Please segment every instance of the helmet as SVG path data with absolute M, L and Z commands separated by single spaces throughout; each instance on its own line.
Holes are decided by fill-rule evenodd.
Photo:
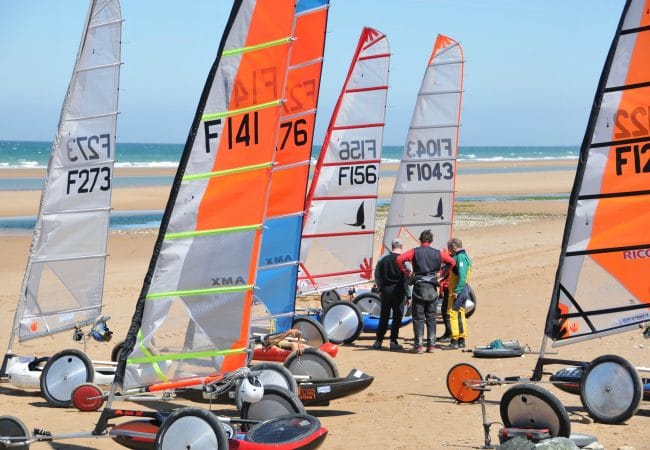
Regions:
M 238 388 L 238 392 L 240 397 L 243 402 L 254 403 L 258 402 L 262 399 L 264 392 L 263 386 L 258 377 L 246 377 L 241 380 Z

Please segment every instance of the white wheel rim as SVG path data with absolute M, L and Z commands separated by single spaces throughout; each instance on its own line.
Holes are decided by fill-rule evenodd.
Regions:
M 218 448 L 218 439 L 212 427 L 204 419 L 194 416 L 185 416 L 177 419 L 166 429 L 160 443 L 162 450 L 214 450 Z
M 584 390 L 585 400 L 593 411 L 604 417 L 615 417 L 623 413 L 631 407 L 634 397 L 634 381 L 628 371 L 622 366 L 614 362 L 603 362 L 594 367 L 583 382 L 585 383 Z
M 48 370 L 45 381 L 47 392 L 54 398 L 60 401 L 70 401 L 74 389 L 87 381 L 88 375 L 87 368 L 82 359 L 74 355 L 66 355 L 59 358 L 51 364 Z
M 331 339 L 343 341 L 353 336 L 357 329 L 358 328 L 359 320 L 358 316 L 352 308 L 345 305 L 335 305 L 327 310 L 323 320 L 323 324 L 330 338 Z

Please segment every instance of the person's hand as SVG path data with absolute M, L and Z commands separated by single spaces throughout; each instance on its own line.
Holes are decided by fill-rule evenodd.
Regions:
M 406 303 L 407 307 L 411 306 L 412 302 L 412 301 L 411 297 L 408 297 L 406 301 Z
M 454 292 L 453 294 L 453 298 L 456 299 L 457 299 L 458 295 L 458 293 Z

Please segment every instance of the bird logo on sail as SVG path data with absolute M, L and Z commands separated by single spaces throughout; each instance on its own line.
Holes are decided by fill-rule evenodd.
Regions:
M 440 220 L 444 220 L 443 209 L 443 203 L 442 198 L 440 198 L 437 207 L 437 211 L 435 215 L 429 215 L 432 217 L 436 218 L 440 218 Z
M 357 211 L 356 216 L 356 222 L 354 223 L 345 223 L 345 225 L 356 227 L 360 227 L 362 230 L 366 228 L 365 224 L 365 220 L 364 203 L 366 202 L 362 202 Z

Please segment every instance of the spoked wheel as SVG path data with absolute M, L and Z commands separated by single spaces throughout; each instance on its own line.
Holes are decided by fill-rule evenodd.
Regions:
M 329 341 L 329 338 L 325 329 L 321 323 L 310 317 L 294 317 L 292 324 L 292 328 L 300 330 L 302 333 L 302 338 L 306 344 L 313 347 L 317 347 Z
M 30 441 L 30 434 L 23 422 L 18 418 L 11 416 L 0 416 L 0 436 L 7 438 L 14 444 L 18 444 L 11 447 L 5 447 L 4 444 L 0 444 L 0 449 L 8 448 L 22 450 L 28 450 L 30 446 L 29 439 Z M 18 443 L 22 441 L 26 442 L 23 446 Z
M 101 388 L 97 385 L 93 383 L 83 383 L 75 388 L 72 393 L 72 404 L 80 411 L 86 412 L 97 411 L 104 405 L 104 394 Z
M 324 312 L 320 319 L 331 341 L 336 344 L 346 343 L 350 343 L 357 339 L 362 331 L 363 325 L 363 321 L 361 312 L 357 306 L 351 302 L 347 301 L 339 301 L 331 304 L 328 309 Z
M 288 369 L 281 365 L 273 363 L 261 363 L 250 366 L 250 371 L 260 372 L 258 377 L 266 392 L 267 386 L 278 386 L 283 388 L 292 393 L 297 394 L 297 383 L 294 376 Z M 241 399 L 239 389 L 235 389 L 235 402 L 238 409 L 241 410 L 243 403 Z
M 470 318 L 475 312 L 476 311 L 477 299 L 476 295 L 474 291 L 470 285 L 469 290 L 469 295 L 467 300 L 465 304 L 465 314 L 466 318 Z
M 81 384 L 86 383 L 91 383 L 94 378 L 94 371 L 92 363 L 88 357 L 83 353 L 77 350 L 72 349 L 68 349 L 57 353 L 49 359 L 44 368 L 40 378 L 40 385 L 41 391 L 44 397 L 50 405 L 58 407 L 68 407 L 72 405 L 72 393 L 75 388 Z
M 162 423 L 155 439 L 155 450 L 176 450 L 181 449 L 204 450 L 228 450 L 228 440 L 225 432 L 219 420 L 209 411 L 198 408 L 188 407 L 173 411 Z
M 580 395 L 582 403 L 589 415 L 597 421 L 609 424 L 621 423 L 633 416 L 638 410 L 643 393 L 643 383 L 635 367 L 628 361 L 616 355 L 603 355 L 593 360 L 587 368 L 583 376 L 580 388 Z
M 500 403 L 500 414 L 505 427 L 526 428 L 548 428 L 552 437 L 569 437 L 571 432 L 571 425 L 567 411 L 556 397 L 548 391 L 534 384 L 521 384 L 513 386 L 504 393 Z
M 482 377 L 479 371 L 472 365 L 464 363 L 460 363 L 453 366 L 448 372 L 446 380 L 448 391 L 453 398 L 460 403 L 472 403 L 479 399 L 481 392 L 473 389 L 465 382 L 478 382 L 482 381 Z
M 331 304 L 342 300 L 339 293 L 334 290 L 330 290 L 322 293 L 321 296 L 321 306 L 323 310 L 327 310 Z
M 376 293 L 367 292 L 360 295 L 353 299 L 353 303 L 359 308 L 362 313 L 366 313 L 372 316 L 380 317 L 381 311 L 381 299 Z M 392 309 L 391 311 L 391 317 L 392 315 Z
M 253 403 L 243 402 L 240 412 L 242 419 L 255 420 L 264 420 L 287 415 L 298 414 L 305 414 L 304 407 L 296 395 L 278 386 L 270 385 L 264 387 L 264 394 L 262 398 L 259 402 Z
M 334 378 L 340 377 L 336 362 L 326 353 L 314 348 L 307 348 L 301 355 L 296 351 L 292 352 L 286 359 L 283 366 L 288 369 L 293 375 L 304 375 L 308 376 L 313 380 L 318 380 Z

